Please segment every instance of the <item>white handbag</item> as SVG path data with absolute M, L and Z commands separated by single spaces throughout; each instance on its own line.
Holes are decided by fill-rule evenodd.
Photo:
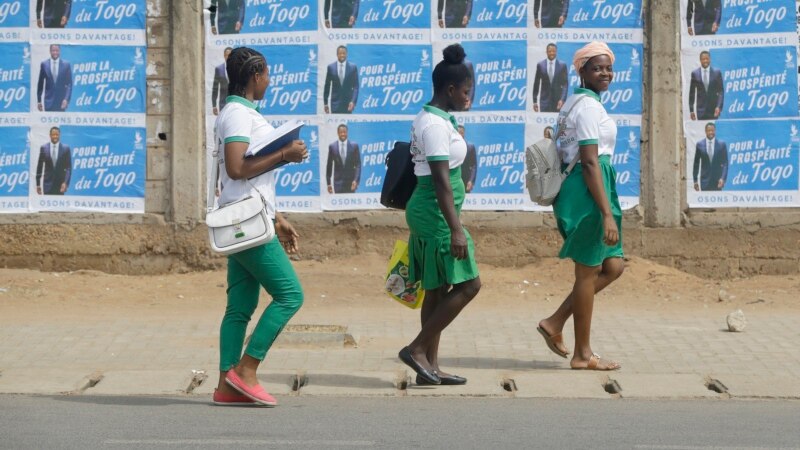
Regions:
M 206 224 L 208 228 L 210 245 L 213 251 L 226 255 L 242 251 L 271 241 L 275 235 L 274 224 L 267 214 L 266 209 L 266 202 L 260 193 L 256 196 L 249 196 L 238 201 L 214 208 L 215 189 L 219 168 L 218 154 L 219 150 L 215 149 L 213 155 L 213 164 L 212 175 L 208 182 L 208 189 L 206 219 Z

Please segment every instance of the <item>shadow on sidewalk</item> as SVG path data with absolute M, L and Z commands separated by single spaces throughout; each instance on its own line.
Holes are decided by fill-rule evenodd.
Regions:
M 561 362 L 547 361 L 523 360 L 508 358 L 474 357 L 463 357 L 459 358 L 439 358 L 440 366 L 476 369 L 490 369 L 513 370 L 554 369 L 564 368 L 564 363 Z
M 359 376 L 355 375 L 333 374 L 316 374 L 312 372 L 307 374 L 307 385 L 311 386 L 346 387 L 357 387 L 360 389 L 378 389 L 395 388 L 394 384 L 388 380 L 375 377 Z

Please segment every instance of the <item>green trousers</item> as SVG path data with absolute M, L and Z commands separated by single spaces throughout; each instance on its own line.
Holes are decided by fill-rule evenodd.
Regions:
M 258 304 L 260 289 L 262 285 L 272 299 L 254 329 L 244 353 L 259 360 L 263 360 L 276 338 L 288 322 L 303 304 L 304 297 L 301 285 L 292 265 L 276 236 L 271 242 L 228 256 L 227 288 L 227 305 L 220 331 L 220 371 L 227 371 L 237 364 L 242 356 L 242 350 L 247 326 Z

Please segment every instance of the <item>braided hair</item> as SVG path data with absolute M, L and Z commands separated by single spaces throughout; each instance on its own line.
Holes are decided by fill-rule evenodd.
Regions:
M 436 65 L 432 74 L 434 92 L 440 92 L 448 87 L 448 85 L 462 86 L 468 80 L 472 80 L 472 75 L 464 62 L 466 54 L 463 48 L 460 44 L 453 44 L 443 49 L 443 60 Z
M 267 66 L 266 58 L 259 52 L 253 49 L 245 47 L 234 48 L 226 61 L 226 70 L 229 80 L 228 91 L 228 95 L 245 96 L 245 91 L 248 83 L 256 73 L 262 73 Z

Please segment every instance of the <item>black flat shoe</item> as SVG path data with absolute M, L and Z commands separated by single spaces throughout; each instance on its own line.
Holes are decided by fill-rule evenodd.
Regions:
M 467 379 L 466 378 L 454 375 L 449 376 L 439 376 L 441 381 L 440 385 L 463 385 L 467 383 Z M 426 381 L 419 376 L 416 376 L 416 385 L 430 385 Z
M 398 354 L 399 359 L 415 371 L 419 379 L 425 380 L 428 384 L 437 385 L 441 384 L 441 380 L 434 371 L 429 371 L 423 367 L 415 360 L 414 360 L 408 347 L 404 347 Z

